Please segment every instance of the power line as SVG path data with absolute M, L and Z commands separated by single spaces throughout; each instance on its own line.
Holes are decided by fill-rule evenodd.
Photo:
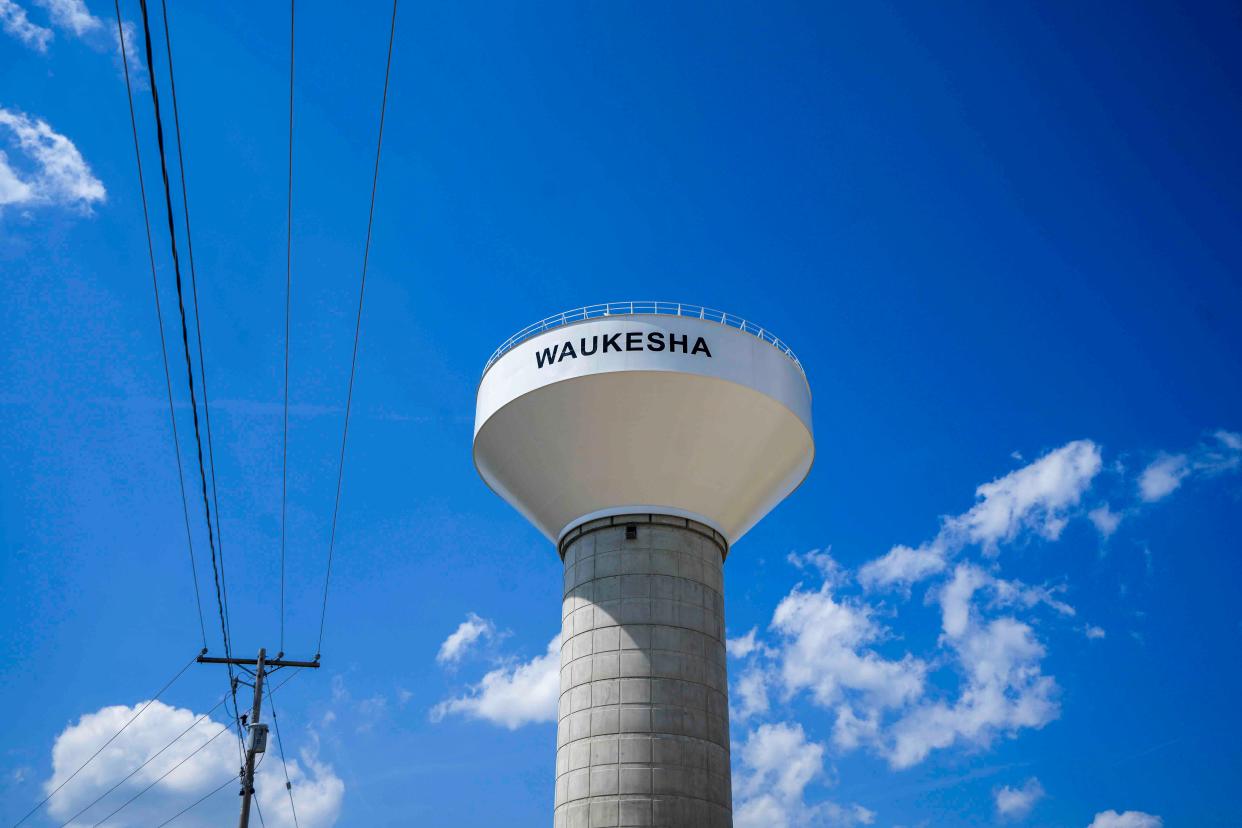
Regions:
M 199 357 L 199 370 L 202 386 L 207 437 L 208 458 L 211 477 L 212 503 L 215 510 L 215 532 L 219 553 L 224 602 L 225 623 L 231 640 L 231 628 L 228 605 L 227 582 L 221 529 L 211 420 L 201 324 L 197 291 L 197 282 L 185 172 L 181 133 L 179 122 L 179 110 L 166 4 L 165 0 L 161 0 L 163 24 L 166 42 L 166 49 L 177 149 L 179 173 L 191 279 L 191 293 L 196 329 L 197 348 Z
M 228 727 L 222 725 L 220 730 L 214 735 L 167 771 L 101 820 L 95 824 L 95 828 L 105 823 L 175 771 L 206 747 L 222 734 L 231 731 Z
M 95 823 L 96 828 L 106 822 L 119 813 L 143 795 L 148 792 L 184 764 L 217 739 L 222 734 L 230 730 L 228 726 L 222 725 L 220 729 L 203 744 L 198 747 L 163 774 L 134 795 L 124 803 L 110 813 L 97 823 Z M 69 777 L 71 779 L 91 761 L 118 736 L 143 712 L 174 682 L 188 667 L 188 663 L 176 676 L 157 693 L 155 698 L 150 701 L 133 717 L 110 739 L 85 763 Z M 211 713 L 227 700 L 229 694 L 226 694 L 212 709 L 198 719 L 188 728 L 180 734 L 171 742 L 151 757 L 122 781 L 122 783 L 130 778 L 139 770 L 160 754 L 196 726 L 205 718 L 209 717 Z M 297 675 L 297 672 L 293 672 L 273 689 L 280 689 Z M 201 799 L 185 810 L 188 810 L 219 790 L 219 788 Z M 54 790 L 40 806 L 36 806 L 36 810 L 57 792 Z M 87 810 L 85 809 L 74 817 L 68 822 L 71 822 Z M 66 779 L 56 790 L 58 790 L 70 780 Z M 87 809 L 95 804 L 102 798 L 102 796 L 90 805 Z M 103 795 L 105 796 L 118 786 L 115 786 Z M 171 819 L 174 819 L 184 813 L 184 810 Z M 22 819 L 23 821 L 35 812 L 31 811 L 32 812 Z M 262 822 L 261 810 L 260 812 L 260 821 Z M 273 691 L 269 689 L 269 694 Z M 17 825 L 21 825 L 20 821 Z M 190 663 L 194 663 L 192 660 Z
M 398 1 L 393 0 L 383 91 L 380 113 L 377 143 L 360 285 L 358 307 L 352 353 L 343 431 L 340 453 L 333 516 L 331 526 L 328 558 L 316 658 L 322 649 L 323 634 L 340 502 L 346 446 L 355 377 L 368 263 L 384 126 Z
M 193 659 L 184 666 L 148 701 L 118 730 L 110 737 L 81 765 L 13 826 L 17 828 L 41 808 L 59 791 L 98 756 L 158 699 L 174 683 L 178 680 L 195 660 Z
M 225 782 L 193 803 L 160 824 L 156 828 L 162 828 L 174 821 L 195 807 L 216 794 L 234 782 L 235 778 L 230 776 Z
M 185 172 L 185 167 L 179 118 L 179 107 L 175 82 L 175 75 L 167 8 L 165 0 L 161 0 L 162 19 L 165 36 L 170 86 L 173 108 L 179 172 L 191 278 L 191 292 L 196 328 L 196 334 L 200 373 L 202 383 L 207 436 L 208 458 L 211 477 L 212 501 L 215 511 L 215 527 L 219 550 L 220 582 L 217 587 L 223 589 L 223 626 L 227 653 L 231 640 L 231 626 L 228 608 L 227 583 L 222 536 L 220 529 L 220 514 L 206 373 L 206 366 L 202 338 L 202 331 L 197 293 L 197 282 Z M 228 674 L 236 711 L 236 683 L 232 665 L 228 665 Z M 242 749 L 243 736 L 238 723 L 239 754 Z M 208 514 L 209 530 L 211 518 Z M 238 717 L 234 714 L 235 723 Z M 213 573 L 215 564 L 213 557 Z
M 286 758 L 283 749 L 283 741 L 281 737 L 277 713 L 274 700 L 274 695 L 272 690 L 269 686 L 268 691 L 269 703 L 271 707 L 272 717 L 276 732 L 277 742 L 282 763 L 282 767 L 286 780 L 286 788 L 290 802 L 291 810 L 295 828 L 299 828 L 297 814 L 292 791 L 292 787 L 287 768 Z
M 292 226 L 294 92 L 295 18 L 295 0 L 290 1 L 290 30 L 288 152 L 287 223 L 284 372 L 284 406 L 282 444 L 281 534 L 280 639 L 280 651 L 284 651 L 285 613 L 286 508 L 287 500 L 287 457 L 288 435 L 290 332 L 291 312 L 291 248 Z
M 169 407 L 169 411 L 183 512 L 203 648 L 207 647 L 201 600 L 188 511 L 188 500 L 186 494 L 177 427 L 171 387 L 171 381 L 153 249 L 144 179 L 131 89 L 118 0 L 114 0 L 117 14 L 118 35 L 126 82 L 127 96 L 140 189 L 155 304 Z
M 136 129 L 136 123 L 123 26 L 119 6 L 119 0 L 113 0 L 118 30 L 118 39 L 123 63 L 127 94 L 142 196 L 144 219 L 147 231 L 148 249 L 152 271 L 153 285 L 156 291 L 157 310 L 160 320 L 160 329 L 162 349 L 164 341 L 163 337 L 162 316 L 159 312 L 158 299 L 158 287 L 155 280 L 155 267 L 145 193 L 145 186 L 141 170 L 141 158 Z M 227 604 L 227 594 L 221 601 L 221 576 L 217 569 L 217 565 L 214 545 L 213 543 L 211 560 L 223 641 L 227 653 L 231 647 L 228 631 Z M 178 298 L 181 315 L 183 341 L 190 381 L 191 402 L 194 402 L 192 369 L 189 363 L 189 353 L 185 330 L 185 311 L 182 302 L 180 272 L 178 266 L 177 273 Z M 142 5 L 147 47 L 147 58 L 153 97 L 157 94 L 152 66 L 149 28 L 145 1 Z M 164 175 L 166 204 L 168 199 L 168 183 L 165 165 L 162 135 L 162 124 L 158 116 L 158 98 L 156 97 L 156 109 L 157 133 L 160 139 L 161 165 Z M 239 753 L 243 739 L 236 711 L 236 681 L 229 666 L 230 691 L 233 695 L 234 707 L 233 719 L 238 729 Z M 193 405 L 196 441 L 198 445 L 198 455 L 200 480 L 203 476 L 202 465 L 202 447 L 198 429 L 197 406 Z M 177 460 L 182 491 L 188 538 L 190 537 L 188 510 L 185 499 L 183 475 L 180 474 L 181 465 L 178 445 Z M 171 46 L 168 40 L 167 12 L 165 7 L 164 12 L 165 31 L 170 63 L 170 80 L 172 77 Z M 170 404 L 170 415 L 172 411 L 171 388 L 165 349 L 164 354 L 165 372 Z M 177 264 L 175 242 L 175 237 L 171 236 L 172 223 L 171 206 L 169 206 L 170 239 L 173 245 L 174 263 Z M 201 599 L 198 599 L 200 618 L 200 628 L 203 632 L 203 652 L 207 650 L 205 631 L 202 625 L 201 606 Z M 197 573 L 191 548 L 191 556 L 197 599 L 198 595 Z M 208 509 L 207 523 L 208 521 L 209 542 L 211 538 L 211 517 Z M 182 162 L 183 203 L 186 196 L 184 185 L 184 162 Z M 201 326 L 198 326 L 200 351 L 200 360 L 202 356 L 201 345 Z M 175 91 L 175 80 L 173 80 L 174 108 L 176 110 Z M 209 448 L 210 454 L 210 423 L 208 410 Z M 215 489 L 214 463 L 213 460 L 213 490 Z M 188 230 L 188 201 L 186 217 Z M 220 566 L 223 567 L 222 549 Z M 195 300 L 196 318 L 197 323 L 197 304 Z M 191 250 L 191 267 L 193 272 L 192 254 Z M 180 159 L 180 140 L 178 143 Z M 175 435 L 175 416 L 173 419 Z
M 202 497 L 205 512 L 223 642 L 226 655 L 232 651 L 226 624 L 224 602 L 221 592 L 221 581 L 217 565 L 217 556 L 211 517 L 211 505 L 208 497 L 207 480 L 194 383 L 194 373 L 190 349 L 179 258 L 176 243 L 175 223 L 174 218 L 157 84 L 153 67 L 153 59 L 148 10 L 146 0 L 140 0 L 143 21 L 146 57 L 149 76 L 149 84 L 153 105 L 169 233 L 170 246 L 174 267 L 184 355 L 187 371 L 188 388 L 192 410 Z M 115 0 L 117 7 L 119 17 L 119 0 Z
M 227 692 L 209 711 L 198 718 L 188 727 L 144 761 L 102 794 L 63 823 L 60 828 L 66 828 L 76 820 L 140 771 L 203 721 L 207 718 L 227 700 L 229 694 Z
M 265 828 L 265 822 L 258 795 L 256 793 L 252 795 L 257 814 L 258 814 L 261 828 Z M 258 765 L 262 764 L 263 759 L 261 758 Z

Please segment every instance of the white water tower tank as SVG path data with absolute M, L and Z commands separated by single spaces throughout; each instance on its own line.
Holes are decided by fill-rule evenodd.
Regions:
M 556 544 L 565 566 L 555 817 L 556 827 L 607 825 L 726 826 L 732 825 L 722 565 L 730 547 L 802 482 L 813 463 L 811 394 L 802 367 L 790 349 L 768 330 L 731 315 L 693 305 L 659 302 L 626 302 L 580 308 L 533 324 L 507 340 L 488 361 L 478 390 L 473 462 L 486 483 Z

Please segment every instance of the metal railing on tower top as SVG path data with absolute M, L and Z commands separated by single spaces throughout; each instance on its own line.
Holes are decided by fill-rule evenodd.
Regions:
M 500 357 L 521 343 L 542 333 L 580 321 L 611 316 L 646 315 L 678 316 L 710 321 L 748 333 L 770 344 L 786 356 L 805 374 L 797 357 L 785 343 L 763 327 L 731 314 L 697 305 L 685 303 L 653 301 L 630 301 L 588 305 L 552 315 L 525 327 L 510 337 L 496 349 L 485 364 L 484 375 Z

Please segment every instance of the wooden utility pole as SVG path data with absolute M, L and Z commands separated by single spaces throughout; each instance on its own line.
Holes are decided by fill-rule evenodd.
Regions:
M 292 661 L 280 659 L 281 652 L 275 660 L 266 660 L 266 648 L 260 648 L 257 659 L 221 658 L 200 655 L 196 661 L 203 663 L 221 663 L 244 667 L 254 666 L 254 696 L 247 728 L 248 734 L 246 742 L 245 764 L 241 773 L 241 792 L 242 800 L 238 828 L 249 828 L 251 803 L 254 793 L 254 773 L 257 754 L 266 752 L 267 726 L 260 723 L 263 688 L 266 673 L 270 668 L 293 667 L 316 668 L 320 666 L 317 658 L 313 661 Z
M 243 776 L 241 811 L 239 821 L 239 828 L 248 828 L 251 802 L 254 791 L 253 783 L 254 779 L 255 756 L 259 748 L 266 749 L 266 737 L 265 728 L 261 728 L 259 722 L 260 716 L 266 652 L 265 648 L 261 648 L 258 655 L 254 686 L 254 696 L 250 721 L 248 727 L 249 736 L 246 747 L 245 769 Z

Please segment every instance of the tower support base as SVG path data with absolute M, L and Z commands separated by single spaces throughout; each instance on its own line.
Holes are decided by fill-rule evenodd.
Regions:
M 710 527 L 682 517 L 639 514 L 588 521 L 565 535 L 559 546 L 564 565 L 563 617 L 555 795 L 555 828 L 594 828 L 598 826 L 664 826 L 668 828 L 732 828 L 732 818 L 722 566 L 728 549 L 722 536 Z

